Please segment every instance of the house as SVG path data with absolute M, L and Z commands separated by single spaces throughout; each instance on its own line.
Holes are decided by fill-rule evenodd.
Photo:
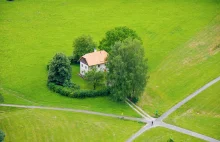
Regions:
M 99 51 L 94 50 L 94 52 L 85 54 L 85 55 L 80 58 L 80 73 L 83 77 L 87 71 L 88 72 L 91 68 L 96 67 L 98 71 L 106 71 L 106 61 L 107 63 L 106 59 L 108 55 L 108 53 L 107 52 L 103 50 Z

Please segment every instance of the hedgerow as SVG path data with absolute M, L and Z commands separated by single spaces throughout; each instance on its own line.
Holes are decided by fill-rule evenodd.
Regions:
M 55 83 L 48 83 L 48 88 L 53 91 L 60 94 L 61 95 L 73 98 L 84 98 L 91 97 L 104 96 L 108 96 L 110 93 L 109 89 L 105 88 L 106 89 L 96 90 L 81 90 L 78 88 L 73 88 L 75 87 L 71 88 L 62 86 L 54 84 Z

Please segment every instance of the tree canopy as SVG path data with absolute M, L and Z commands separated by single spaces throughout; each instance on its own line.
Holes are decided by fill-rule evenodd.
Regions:
M 140 41 L 136 39 L 129 38 L 125 40 L 123 41 L 125 42 L 116 42 L 114 46 L 112 47 L 112 51 L 109 53 L 107 65 L 108 71 L 107 78 L 107 82 L 111 89 L 111 94 L 114 99 L 120 101 L 124 101 L 127 97 L 131 98 L 135 98 L 138 99 L 138 98 L 143 92 L 147 82 L 147 60 L 145 57 L 144 49 Z
M 90 36 L 83 35 L 75 39 L 75 41 L 73 43 L 73 49 L 74 47 L 73 55 L 76 60 L 79 60 L 80 57 L 87 53 L 89 53 L 93 51 L 96 47 L 96 45 L 94 41 L 93 41 L 91 36 Z
M 1 129 L 0 132 L 0 142 L 3 142 L 5 137 L 5 135 L 3 131 Z
M 85 79 L 90 83 L 93 85 L 93 89 L 95 90 L 98 85 L 102 85 L 104 82 L 104 72 L 99 71 L 95 68 L 97 67 L 95 67 L 93 68 L 85 74 Z
M 141 41 L 140 37 L 138 37 L 138 36 L 134 30 L 130 29 L 129 28 L 124 26 L 125 27 L 117 27 L 106 32 L 105 36 L 100 42 L 99 49 L 104 50 L 108 52 L 112 51 L 111 50 L 111 48 L 115 43 L 115 42 L 119 41 L 123 42 L 126 39 L 130 37 L 130 38 L 135 39 L 135 38 Z
M 53 59 L 50 64 L 49 66 L 48 83 L 54 83 L 58 85 L 63 85 L 69 83 L 71 78 L 71 68 L 69 59 L 67 58 L 65 54 L 61 53 L 57 53 L 53 58 Z

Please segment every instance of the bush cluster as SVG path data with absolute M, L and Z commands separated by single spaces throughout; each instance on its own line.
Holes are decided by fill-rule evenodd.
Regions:
M 3 142 L 5 137 L 5 135 L 3 131 L 1 129 L 0 132 L 0 142 Z
M 110 92 L 106 87 L 105 89 L 99 90 L 79 90 L 75 91 L 71 94 L 70 95 L 69 97 L 76 98 L 83 98 L 92 97 L 103 96 L 107 96 L 111 93 Z
M 110 92 L 107 88 L 100 90 L 78 90 L 80 89 L 75 87 L 71 88 L 70 88 L 54 84 L 55 83 L 48 83 L 48 88 L 53 91 L 62 95 L 65 96 L 73 98 L 80 98 L 93 97 L 102 96 L 106 96 L 110 94 Z
M 80 60 L 75 57 L 77 56 L 71 55 L 73 56 L 68 56 L 69 62 L 70 60 L 71 65 L 78 64 L 79 64 L 78 60 Z

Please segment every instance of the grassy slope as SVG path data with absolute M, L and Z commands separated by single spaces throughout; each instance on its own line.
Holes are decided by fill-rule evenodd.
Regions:
M 212 20 L 215 16 L 219 7 L 216 1 L 202 0 L 204 1 L 163 1 L 157 2 L 144 0 L 136 2 L 130 0 L 128 1 L 102 1 L 98 0 L 94 1 L 74 1 L 70 0 L 64 1 L 35 1 L 21 0 L 12 2 L 0 1 L 0 34 L 1 32 L 0 41 L 1 45 L 0 50 L 0 85 L 5 91 L 12 90 L 22 97 L 38 104 L 79 108 L 120 114 L 123 110 L 124 114 L 135 115 L 133 111 L 123 104 L 117 104 L 112 102 L 107 98 L 102 98 L 79 100 L 62 97 L 51 92 L 47 89 L 46 84 L 47 76 L 46 65 L 56 52 L 63 52 L 69 55 L 72 53 L 72 42 L 74 38 L 82 34 L 91 34 L 97 42 L 101 39 L 106 31 L 116 26 L 127 26 L 137 31 L 143 40 L 149 60 L 149 66 L 152 73 L 156 68 L 162 62 L 169 53 L 177 47 L 183 44 Z M 8 99 L 7 103 L 14 103 L 13 100 Z
M 220 110 L 219 106 L 220 100 L 219 102 L 220 90 L 220 82 L 218 82 L 200 94 L 196 97 L 180 108 L 164 121 L 195 131 L 218 139 L 220 139 L 220 131 L 219 129 L 220 125 L 219 120 L 220 122 Z
M 112 118 L 96 116 L 92 115 L 76 113 L 57 111 L 46 110 L 32 109 L 20 109 L 4 107 L 0 107 L 0 129 L 4 131 L 6 135 L 5 142 L 14 141 L 19 142 L 30 141 L 34 142 L 45 141 L 124 141 L 131 135 L 143 126 L 143 124 L 135 122 L 121 120 Z
M 154 128 L 148 131 L 147 131 L 136 139 L 135 142 L 147 142 L 145 141 L 150 140 L 152 142 L 165 142 L 170 138 L 171 138 L 176 142 L 176 141 L 179 142 L 203 142 L 203 140 L 195 138 L 196 137 L 192 137 L 181 133 L 171 130 L 161 127 L 156 127 L 158 128 Z
M 158 110 L 160 114 L 161 114 L 167 110 L 175 104 L 199 88 L 220 75 L 220 27 L 220 15 L 218 15 L 207 27 L 183 45 L 176 49 L 171 52 L 170 55 L 165 58 L 157 68 L 157 69 L 150 74 L 150 78 L 148 86 L 146 90 L 145 94 L 139 104 L 141 106 L 147 111 L 153 115 L 154 111 Z

